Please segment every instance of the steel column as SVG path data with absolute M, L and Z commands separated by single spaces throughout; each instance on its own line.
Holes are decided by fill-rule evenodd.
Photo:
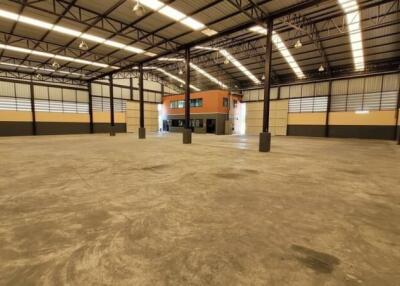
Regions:
M 263 114 L 263 122 L 262 133 L 260 133 L 259 152 L 270 152 L 271 135 L 269 132 L 269 124 L 270 94 L 270 90 L 272 75 L 271 69 L 272 51 L 272 39 L 273 23 L 273 19 L 267 19 L 267 29 L 268 31 L 266 41 L 266 56 L 264 72 L 265 76 L 264 85 L 264 91 Z
M 396 118 L 395 135 L 395 140 L 397 140 L 397 144 L 400 145 L 400 133 L 399 118 L 400 100 L 400 88 L 399 88 L 397 100 L 397 106 L 395 114 Z
M 93 112 L 92 92 L 92 83 L 90 80 L 88 83 L 88 91 L 89 109 L 89 117 L 90 121 L 89 123 L 90 129 L 90 133 L 93 134 L 94 132 Z
M 30 92 L 31 104 L 32 122 L 32 133 L 33 135 L 37 135 L 36 117 L 35 105 L 34 92 L 34 87 L 33 82 L 30 82 Z
M 145 139 L 146 135 L 144 123 L 144 82 L 143 65 L 141 64 L 139 64 L 139 96 L 140 104 L 139 102 L 140 108 L 140 118 L 139 135 L 139 139 Z
M 109 77 L 109 84 L 110 102 L 110 136 L 115 136 L 115 128 L 114 111 L 114 104 L 113 85 L 113 77 L 111 74 Z
M 130 100 L 133 101 L 133 79 L 131 76 L 129 80 L 130 84 Z
M 192 132 L 190 124 L 190 48 L 187 48 L 185 51 L 186 74 L 185 87 L 185 123 L 183 133 L 183 144 L 191 144 L 192 138 Z
M 327 107 L 325 123 L 325 137 L 329 137 L 329 119 L 331 107 L 332 88 L 332 81 L 329 81 L 329 85 L 328 98 Z M 315 97 L 315 94 L 314 95 Z

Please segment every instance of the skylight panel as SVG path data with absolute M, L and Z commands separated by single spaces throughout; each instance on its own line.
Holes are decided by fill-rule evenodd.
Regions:
M 272 33 L 272 41 L 278 50 L 284 58 L 298 78 L 301 79 L 305 78 L 305 74 L 304 74 L 294 58 L 279 35 L 274 31 Z M 250 31 L 262 34 L 267 35 L 268 31 L 264 28 L 261 26 L 254 26 L 248 29 L 250 30 Z
M 181 23 L 189 27 L 194 30 L 200 30 L 206 27 L 205 26 L 205 25 L 194 19 L 190 17 L 187 17 L 181 21 Z
M 162 14 L 176 21 L 179 21 L 185 18 L 186 16 L 186 15 L 179 11 L 167 5 L 163 7 L 158 11 Z
M 229 87 L 225 85 L 225 84 L 214 77 L 196 65 L 192 63 L 190 63 L 190 65 L 193 69 L 197 71 L 209 79 L 213 82 L 217 84 L 223 88 L 227 89 Z
M 81 32 L 71 29 L 58 25 L 53 25 L 55 26 L 51 29 L 54 31 L 68 35 L 75 37 L 79 37 L 83 34 Z
M 165 5 L 163 2 L 156 0 L 140 0 L 140 4 L 141 4 L 153 10 L 158 10 Z
M 357 2 L 356 0 L 337 0 L 346 14 L 346 21 L 348 29 L 350 40 L 352 52 L 354 67 L 356 71 L 361 71 L 365 70 L 364 56 L 362 38 L 360 20 L 360 14 Z
M 63 74 L 72 75 L 83 77 L 86 77 L 86 75 L 84 74 L 60 70 L 56 70 L 52 69 L 35 67 L 33 66 L 29 66 L 17 64 L 2 62 L 0 62 L 0 65 L 10 66 L 20 68 L 30 69 L 34 70 L 45 71 L 50 72 Z
M 243 73 L 249 78 L 256 84 L 261 84 L 261 82 L 245 67 L 225 49 L 221 49 L 220 52 L 221 54 L 233 64 Z
M 52 29 L 54 25 L 46 22 L 34 19 L 29 17 L 23 16 L 21 15 L 18 20 L 19 22 L 27 24 L 50 30 Z

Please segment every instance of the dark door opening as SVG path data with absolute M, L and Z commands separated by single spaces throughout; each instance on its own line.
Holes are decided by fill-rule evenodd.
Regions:
M 163 131 L 169 131 L 169 125 L 167 120 L 164 120 L 163 123 Z
M 216 119 L 207 119 L 206 121 L 206 125 L 207 133 L 214 133 L 215 135 L 216 129 Z

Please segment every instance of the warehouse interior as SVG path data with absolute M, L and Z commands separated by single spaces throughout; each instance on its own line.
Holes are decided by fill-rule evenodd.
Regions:
M 400 232 L 400 0 L 98 0 L 3 0 L 0 6 L 0 285 L 277 285 L 281 286 L 338 285 L 397 286 L 399 280 Z

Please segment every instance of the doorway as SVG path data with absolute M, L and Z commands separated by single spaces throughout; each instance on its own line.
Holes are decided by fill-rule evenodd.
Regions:
M 207 119 L 206 122 L 206 127 L 207 133 L 214 133 L 215 135 L 216 129 L 216 119 Z

